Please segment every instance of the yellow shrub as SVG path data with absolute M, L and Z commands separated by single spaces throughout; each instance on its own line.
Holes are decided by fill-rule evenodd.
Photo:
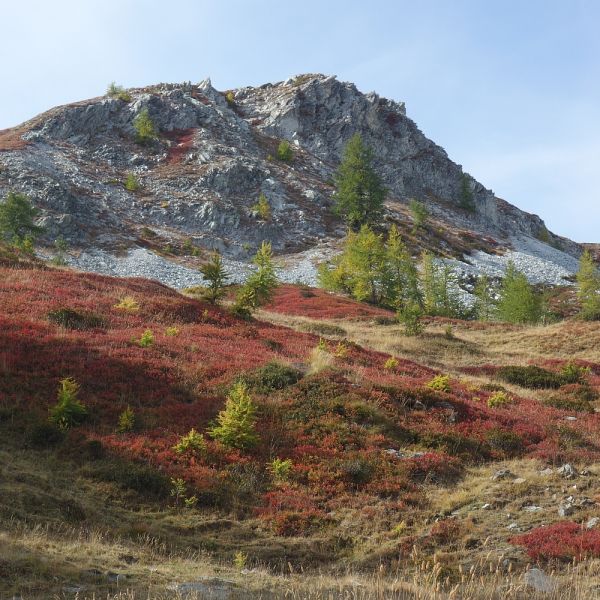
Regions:
M 138 302 L 134 297 L 130 296 L 124 296 L 118 303 L 114 305 L 114 308 L 128 312 L 135 312 L 139 311 L 140 306 Z
M 399 363 L 398 364 L 398 360 L 394 357 L 389 357 L 384 364 L 384 369 L 389 370 L 393 370 L 397 368 Z
M 450 391 L 449 376 L 447 375 L 436 375 L 432 380 L 427 383 L 427 387 L 437 391 L 448 392 Z

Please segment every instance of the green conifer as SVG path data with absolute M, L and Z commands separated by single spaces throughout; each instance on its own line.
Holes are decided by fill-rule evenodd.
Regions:
M 335 176 L 335 208 L 337 213 L 344 218 L 350 228 L 355 231 L 359 230 L 361 226 L 366 224 L 371 225 L 379 223 L 383 213 L 383 205 L 386 195 L 386 191 L 373 166 L 373 156 L 372 149 L 364 144 L 360 134 L 355 134 L 346 145 L 342 161 Z

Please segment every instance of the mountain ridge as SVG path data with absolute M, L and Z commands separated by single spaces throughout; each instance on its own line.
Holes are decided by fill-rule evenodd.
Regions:
M 12 189 L 27 193 L 40 210 L 47 235 L 41 240 L 48 245 L 62 235 L 76 253 L 97 249 L 116 255 L 141 246 L 171 256 L 164 249 L 181 249 L 187 239 L 199 253 L 216 248 L 231 260 L 246 261 L 263 239 L 270 239 L 277 254 L 288 256 L 317 247 L 323 241 L 334 243 L 344 235 L 343 223 L 332 214 L 332 178 L 348 138 L 358 132 L 373 149 L 375 165 L 389 191 L 385 219 L 398 225 L 415 252 L 426 246 L 442 255 L 461 259 L 472 251 L 497 252 L 515 246 L 513 238 L 533 238 L 576 257 L 581 253 L 581 245 L 548 231 L 541 217 L 527 213 L 501 199 L 454 163 L 443 148 L 427 138 L 407 115 L 403 103 L 359 91 L 353 83 L 340 82 L 333 76 L 306 74 L 275 83 L 218 92 L 207 79 L 199 83 L 164 84 L 128 90 L 130 101 L 104 96 L 54 108 L 15 128 L 0 132 L 0 196 Z M 424 202 L 432 216 L 427 236 L 414 236 L 407 204 L 412 197 Z M 135 143 L 134 118 L 146 108 L 159 133 L 157 141 L 145 147 Z M 261 192 L 267 197 L 273 211 L 271 220 L 261 220 L 252 209 Z M 276 159 L 277 145 L 284 139 L 291 143 L 295 157 L 288 163 Z M 139 190 L 128 191 L 123 184 L 129 173 L 139 181 Z M 474 209 L 461 207 L 466 193 Z

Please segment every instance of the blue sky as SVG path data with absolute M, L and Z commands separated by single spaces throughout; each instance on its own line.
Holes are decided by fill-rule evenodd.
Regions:
M 132 87 L 160 82 L 198 81 L 209 75 L 218 89 L 278 81 L 302 72 L 321 72 L 354 82 L 361 89 L 406 102 L 408 112 L 425 134 L 446 149 L 451 158 L 500 196 L 526 210 L 540 214 L 552 230 L 577 240 L 600 242 L 600 194 L 597 182 L 600 165 L 600 0 L 435 0 L 405 1 L 305 0 L 298 2 L 263 0 L 22 0 L 18 2 L 1 1 L 0 20 L 3 24 L 0 76 L 4 91 L 0 97 L 0 128 L 9 127 L 55 105 L 102 94 L 111 80 Z

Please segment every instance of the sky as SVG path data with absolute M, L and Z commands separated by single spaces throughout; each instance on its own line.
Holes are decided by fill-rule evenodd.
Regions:
M 10 127 L 56 105 L 101 95 L 112 80 L 128 88 L 162 82 L 200 81 L 209 75 L 217 90 L 284 80 L 299 73 L 326 73 L 354 83 L 364 92 L 375 91 L 383 96 L 406 103 L 407 113 L 427 136 L 445 148 L 451 158 L 496 194 L 525 210 L 539 214 L 551 230 L 579 241 L 600 242 L 600 193 L 597 181 L 600 167 L 600 0 L 369 0 L 301 0 L 297 2 L 259 0 L 0 0 L 0 21 L 3 25 L 0 71 L 0 129 Z

